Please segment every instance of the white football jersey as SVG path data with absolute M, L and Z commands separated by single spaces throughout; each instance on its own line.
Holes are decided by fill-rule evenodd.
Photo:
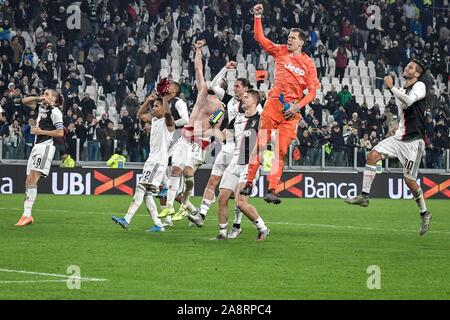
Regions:
M 148 160 L 153 162 L 162 164 L 167 166 L 169 156 L 168 151 L 170 143 L 173 137 L 173 132 L 170 132 L 167 127 L 165 117 L 159 119 L 155 117 L 152 120 L 152 124 L 150 138 L 150 152 Z

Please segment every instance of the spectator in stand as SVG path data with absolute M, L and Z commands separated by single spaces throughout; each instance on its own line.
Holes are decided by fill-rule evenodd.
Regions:
M 226 62 L 225 58 L 221 55 L 219 49 L 214 49 L 213 54 L 210 58 L 208 64 L 209 67 L 211 72 L 211 79 L 212 79 L 219 73 L 221 69 L 225 66 Z
M 97 108 L 95 101 L 91 98 L 89 93 L 84 93 L 83 97 L 80 103 L 80 106 L 83 112 L 85 120 L 86 119 L 87 119 L 90 114 L 91 118 L 95 113 L 95 111 Z
M 113 153 L 114 143 L 114 136 L 113 123 L 110 121 L 107 125 L 106 129 L 102 132 L 102 136 L 100 140 L 100 147 L 101 157 L 102 161 L 106 161 L 111 157 Z
M 130 116 L 135 117 L 138 109 L 139 109 L 140 103 L 138 98 L 135 92 L 130 92 L 129 94 L 124 101 L 124 105 Z
M 347 164 L 344 149 L 345 148 L 344 143 L 344 138 L 342 132 L 342 131 L 339 125 L 334 125 L 330 137 L 330 141 L 332 148 L 332 166 L 340 167 L 344 167 L 348 165 Z
M 401 63 L 402 57 L 402 53 L 404 49 L 400 47 L 398 41 L 393 41 L 392 46 L 392 47 L 388 52 L 388 59 L 390 67 L 390 71 L 395 73 L 398 77 L 400 76 L 399 69 L 399 67 Z
M 156 86 L 156 82 L 158 78 L 158 73 L 155 72 L 152 68 L 153 68 L 151 64 L 149 64 L 145 67 L 144 78 L 144 83 L 143 85 L 146 90 L 146 95 L 148 95 L 152 93 Z
M 151 132 L 151 125 L 148 123 L 146 123 L 144 127 L 142 135 L 140 140 L 141 160 L 144 161 L 147 159 L 150 151 L 149 148 L 149 144 Z
M 308 130 L 304 130 L 301 139 L 299 140 L 299 144 L 300 152 L 301 156 L 300 165 L 304 165 L 308 166 L 311 165 L 311 161 L 309 155 L 309 151 L 312 145 L 312 143 L 310 135 Z
M 335 77 L 339 78 L 339 81 L 342 82 L 342 78 L 344 77 L 346 68 L 347 68 L 349 59 L 351 58 L 351 53 L 345 46 L 341 45 L 333 52 L 333 57 L 335 58 L 336 62 Z
M 129 132 L 129 139 L 128 143 L 129 147 L 130 161 L 133 162 L 143 162 L 143 160 L 141 157 L 141 152 L 140 148 L 141 144 L 141 141 L 143 137 L 143 132 L 139 127 L 139 123 L 134 121 L 133 126 Z
M 338 93 L 338 101 L 339 105 L 345 108 L 346 108 L 352 97 L 352 95 L 349 91 L 349 89 L 348 85 L 345 85 L 342 90 Z
M 178 17 L 176 21 L 176 25 L 178 29 L 178 34 L 177 39 L 178 43 L 182 43 L 182 42 L 186 37 L 187 32 L 188 32 L 191 27 L 192 21 L 192 19 L 187 12 L 182 9 L 182 10 Z
M 359 147 L 359 144 L 358 129 L 353 127 L 350 127 L 350 131 L 345 142 L 345 151 L 347 155 L 347 163 L 351 166 L 353 166 L 355 157 L 354 156 L 354 149 Z
M 87 137 L 88 157 L 88 161 L 100 161 L 100 140 L 102 137 L 102 130 L 99 125 L 96 119 L 94 117 L 91 122 L 92 123 L 87 124 L 86 129 Z
M 375 71 L 376 73 L 376 89 L 380 90 L 380 92 L 383 92 L 384 84 L 384 79 L 387 74 L 387 68 L 384 61 L 384 58 L 380 58 L 376 65 Z
M 125 129 L 124 131 L 124 124 L 119 122 L 118 127 L 115 131 L 114 129 L 114 139 L 116 140 L 117 144 L 117 148 L 119 148 L 125 153 L 126 150 L 128 153 L 128 142 L 129 138 L 128 133 Z
M 323 44 L 319 44 L 314 56 L 316 63 L 317 71 L 319 80 L 321 80 L 326 74 L 328 67 L 328 60 L 329 56 L 327 51 L 324 45 Z

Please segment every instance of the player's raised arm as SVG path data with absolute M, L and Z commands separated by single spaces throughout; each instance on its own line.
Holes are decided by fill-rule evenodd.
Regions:
M 221 100 L 224 98 L 226 92 L 225 91 L 220 85 L 220 83 L 225 76 L 228 70 L 235 69 L 237 64 L 237 63 L 233 61 L 229 61 L 221 70 L 215 77 L 211 82 L 210 86 L 209 86 L 214 92 L 217 97 Z
M 426 87 L 424 83 L 420 81 L 416 82 L 411 90 L 408 94 L 401 92 L 398 88 L 394 87 L 393 83 L 393 79 L 391 75 L 384 78 L 386 87 L 391 90 L 392 94 L 397 98 L 403 103 L 402 108 L 407 108 L 416 102 L 426 97 Z
M 152 116 L 151 115 L 147 113 L 151 104 L 155 101 L 156 97 L 156 93 L 154 92 L 152 92 L 147 98 L 144 102 L 139 109 L 137 113 L 137 118 L 145 122 L 151 122 L 152 118 Z
M 201 97 L 206 97 L 207 95 L 207 88 L 203 73 L 202 51 L 202 50 L 204 43 L 204 42 L 200 40 L 196 42 L 195 47 L 196 52 L 195 55 L 194 67 L 195 66 L 196 85 L 198 92 L 198 96 Z
M 171 132 L 175 131 L 175 122 L 170 109 L 169 104 L 167 100 L 167 96 L 163 96 L 162 99 L 163 106 L 164 110 L 164 114 L 167 128 Z
M 36 107 L 38 102 L 41 102 L 43 99 L 43 97 L 37 96 L 29 96 L 31 97 L 26 97 L 21 100 L 22 104 L 29 107 L 34 110 Z
M 276 54 L 280 49 L 280 47 L 265 37 L 262 22 L 263 5 L 262 4 L 258 4 L 253 8 L 254 18 L 254 36 L 255 40 L 259 43 L 266 52 L 272 55 Z

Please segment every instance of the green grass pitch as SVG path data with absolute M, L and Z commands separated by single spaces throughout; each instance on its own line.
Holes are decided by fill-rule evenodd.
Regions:
M 272 231 L 266 242 L 257 243 L 255 227 L 244 217 L 242 234 L 238 239 L 218 242 L 209 240 L 217 235 L 216 203 L 212 208 L 203 228 L 189 227 L 186 220 L 181 221 L 165 233 L 151 234 L 144 232 L 152 224 L 143 205 L 127 232 L 111 221 L 111 215 L 123 215 L 132 199 L 126 196 L 60 196 L 38 195 L 33 214 L 36 224 L 23 228 L 13 227 L 22 212 L 23 195 L 1 195 L 0 203 L 0 299 L 257 299 L 450 299 L 450 222 L 449 201 L 429 200 L 427 205 L 434 216 L 430 232 L 423 236 L 418 235 L 419 218 L 416 205 L 413 200 L 372 200 L 368 208 L 347 205 L 342 200 L 298 199 L 283 199 L 281 206 L 268 205 L 258 198 L 252 200 Z M 67 268 L 71 265 L 79 266 L 82 278 L 104 279 L 108 281 L 82 281 L 80 289 L 69 290 L 66 282 Z M 371 264 L 380 267 L 381 289 L 368 290 L 367 281 L 372 274 L 366 271 Z M 194 198 L 193 202 L 198 206 L 200 199 Z M 230 204 L 230 221 L 233 218 Z

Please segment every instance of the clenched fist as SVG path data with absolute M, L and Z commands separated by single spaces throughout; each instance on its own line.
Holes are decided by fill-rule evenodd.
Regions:
M 226 65 L 226 68 L 229 69 L 235 69 L 237 65 L 237 63 L 233 61 L 229 61 Z
M 261 16 L 263 12 L 263 6 L 262 4 L 258 4 L 254 6 L 253 10 L 253 14 L 256 16 Z
M 196 40 L 195 47 L 197 50 L 201 50 L 205 44 L 205 41 L 203 40 L 198 40 L 197 42 Z
M 385 84 L 388 89 L 391 89 L 393 86 L 393 77 L 390 75 L 389 75 L 385 77 L 384 80 Z

